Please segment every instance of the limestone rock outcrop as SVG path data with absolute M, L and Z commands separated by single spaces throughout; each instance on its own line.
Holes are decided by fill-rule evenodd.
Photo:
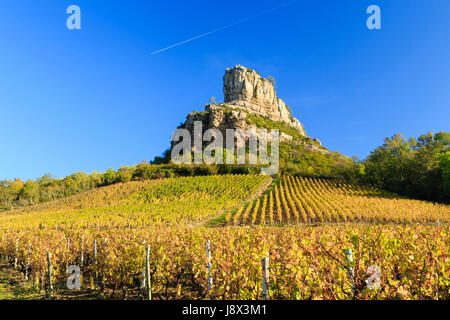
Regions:
M 203 132 L 211 128 L 219 129 L 225 135 L 226 129 L 236 129 L 247 130 L 256 129 L 257 126 L 248 121 L 248 116 L 252 114 L 263 117 L 272 121 L 283 122 L 297 131 L 299 136 L 307 136 L 299 120 L 291 116 L 290 112 L 283 100 L 277 97 L 274 87 L 270 80 L 262 77 L 256 72 L 239 65 L 231 69 L 227 68 L 223 80 L 224 103 L 216 104 L 206 104 L 204 112 L 195 112 L 188 115 L 186 121 L 182 126 L 193 133 L 194 121 L 202 121 Z M 280 141 L 291 141 L 294 137 L 280 131 Z
M 262 77 L 256 72 L 239 65 L 232 68 L 227 68 L 223 80 L 224 103 L 232 108 L 239 109 L 269 118 L 271 120 L 283 122 L 295 128 L 304 136 L 307 136 L 299 120 L 291 116 L 290 112 L 283 100 L 277 97 L 273 84 L 267 79 Z

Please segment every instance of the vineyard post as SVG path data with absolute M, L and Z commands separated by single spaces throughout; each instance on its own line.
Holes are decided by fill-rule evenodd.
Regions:
M 8 263 L 9 261 L 8 250 L 7 252 L 6 250 L 5 255 L 5 259 Z M 7 239 L 6 240 L 7 242 Z
M 351 285 L 353 296 L 355 292 L 354 275 L 354 270 L 352 266 L 353 262 L 353 258 L 352 249 L 347 249 L 346 248 L 345 253 L 347 257 L 348 268 L 347 266 L 348 271 L 348 275 L 349 279 L 351 281 Z
M 144 262 L 142 266 L 143 267 L 142 271 L 141 276 L 139 279 L 138 296 L 140 298 L 142 294 L 142 290 L 146 287 L 146 259 L 144 259 Z M 143 246 L 144 244 L 144 248 L 143 253 L 144 251 L 144 256 L 146 256 L 146 249 L 145 245 L 146 241 L 144 239 L 142 242 Z
M 210 240 L 207 240 L 206 245 L 208 261 L 207 267 L 208 269 L 208 291 L 209 299 L 211 300 L 212 283 L 211 266 L 211 255 Z
M 262 296 L 263 300 L 268 300 L 269 298 L 268 282 L 269 276 L 269 257 L 264 257 L 262 260 Z
M 47 252 L 48 270 L 48 283 L 49 281 L 48 288 L 48 298 L 51 299 L 53 298 L 53 292 L 52 275 L 52 268 L 51 257 L 51 253 L 49 252 Z
M 84 263 L 84 235 L 82 235 L 81 238 L 81 253 L 80 266 L 83 267 Z
M 101 283 L 101 291 L 104 292 L 105 288 L 105 276 L 102 272 Z M 105 236 L 104 241 L 104 247 L 103 247 L 104 249 L 102 254 L 103 254 L 104 257 L 106 254 L 106 248 L 108 240 Z
M 29 248 L 27 257 L 27 261 L 25 271 L 25 277 L 28 281 L 29 279 L 29 274 L 28 274 L 31 262 L 30 263 L 30 258 L 32 251 L 32 244 L 30 241 Z
M 68 254 L 70 257 L 70 239 L 71 238 L 67 237 L 67 246 Z M 66 271 L 68 267 L 68 262 L 69 262 L 67 258 L 66 263 Z
M 93 251 L 94 269 L 94 289 L 95 289 L 97 278 L 97 241 L 98 240 L 94 239 L 93 244 Z
M 14 268 L 17 269 L 18 259 L 18 240 L 16 237 L 15 250 L 15 255 L 14 264 Z
M 146 250 L 146 261 L 145 276 L 147 295 L 147 300 L 151 300 L 151 288 L 150 269 L 150 247 L 151 246 L 147 245 Z
M 81 252 L 80 263 L 80 267 L 83 267 L 84 263 L 84 235 L 82 235 L 81 238 Z M 80 285 L 83 286 L 83 281 L 84 279 L 82 274 L 80 274 Z

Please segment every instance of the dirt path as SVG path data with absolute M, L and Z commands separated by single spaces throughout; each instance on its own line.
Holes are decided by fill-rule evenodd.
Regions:
M 273 179 L 270 177 L 266 183 L 262 183 L 253 194 L 239 202 L 237 205 L 232 208 L 228 209 L 221 210 L 220 213 L 213 217 L 209 217 L 191 224 L 192 227 L 202 226 L 219 227 L 224 225 L 224 222 L 222 220 L 224 216 L 227 212 L 232 211 L 237 209 L 245 202 L 253 201 L 258 198 L 272 185 Z
M 261 184 L 260 186 L 256 191 L 256 192 L 246 199 L 245 198 L 243 202 L 252 201 L 262 196 L 263 193 L 271 186 L 273 181 L 274 181 L 273 178 L 270 177 L 270 181 L 269 179 L 266 183 Z
M 0 300 L 22 300 L 39 299 L 43 299 L 45 295 L 41 295 L 32 288 L 32 285 L 25 280 L 24 276 L 8 264 L 4 262 L 0 262 Z

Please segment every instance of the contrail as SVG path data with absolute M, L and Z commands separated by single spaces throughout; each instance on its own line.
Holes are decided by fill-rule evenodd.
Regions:
M 193 37 L 183 41 L 153 52 L 151 54 L 153 55 L 167 50 L 172 48 L 186 43 L 206 36 L 223 30 L 231 27 L 241 23 L 258 17 L 268 13 L 279 9 L 292 4 L 293 3 L 297 0 L 293 0 L 288 2 L 259 13 L 255 15 L 245 18 L 224 26 L 218 28 L 213 30 Z

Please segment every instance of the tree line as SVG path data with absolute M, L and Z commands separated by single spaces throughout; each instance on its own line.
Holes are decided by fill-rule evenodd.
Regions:
M 383 145 L 377 148 L 363 161 L 341 156 L 311 152 L 297 152 L 290 146 L 280 146 L 280 175 L 287 174 L 345 179 L 361 183 L 374 185 L 386 190 L 419 199 L 450 203 L 450 133 L 444 132 L 433 133 L 429 132 L 418 137 L 407 139 L 401 134 L 396 134 L 390 138 L 385 138 Z M 56 178 L 49 173 L 35 180 L 23 181 L 17 178 L 13 180 L 0 180 L 0 211 L 8 210 L 17 207 L 35 204 L 73 195 L 87 190 L 120 182 L 128 182 L 134 180 L 143 180 L 183 176 L 211 175 L 216 174 L 256 174 L 260 172 L 260 166 L 242 165 L 177 165 L 168 163 L 170 154 L 167 150 L 162 157 L 157 157 L 150 164 L 143 162 L 135 166 L 123 166 L 117 170 L 110 169 L 102 173 L 95 171 L 89 175 L 83 172 L 75 173 L 64 178 Z
M 413 137 L 407 139 L 401 134 L 396 134 L 389 138 L 385 138 L 383 145 L 377 148 L 361 163 L 364 167 L 362 172 L 359 177 L 360 182 L 372 184 L 389 191 L 395 192 L 412 198 L 450 203 L 450 133 L 444 132 L 439 132 L 435 134 L 429 132 L 420 136 L 416 139 Z
M 18 178 L 11 180 L 0 180 L 0 212 L 18 207 L 50 201 L 69 196 L 95 188 L 109 185 L 120 182 L 125 183 L 131 181 L 157 179 L 174 177 L 225 174 L 254 174 L 259 173 L 259 167 L 247 165 L 234 165 L 230 166 L 222 165 L 213 166 L 203 165 L 184 165 L 146 163 L 145 161 L 135 166 L 123 166 L 117 170 L 110 169 L 102 173 L 95 171 L 90 174 L 82 172 L 78 172 L 61 179 L 47 174 L 35 180 L 27 180 L 25 182 Z

